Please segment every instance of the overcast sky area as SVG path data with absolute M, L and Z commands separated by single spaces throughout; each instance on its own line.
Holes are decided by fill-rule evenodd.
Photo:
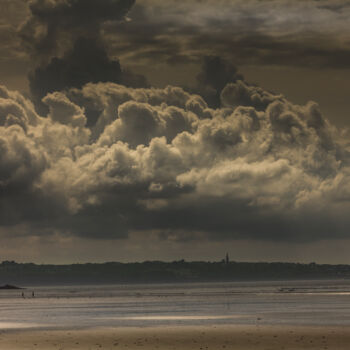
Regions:
M 183 2 L 171 0 L 0 0 L 0 260 L 46 263 L 163 260 L 221 260 L 227 251 L 233 261 L 282 261 L 332 263 L 350 263 L 350 118 L 350 0 L 194 0 Z

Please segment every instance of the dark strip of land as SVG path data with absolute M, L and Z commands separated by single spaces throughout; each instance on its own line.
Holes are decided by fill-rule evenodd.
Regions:
M 0 282 L 16 285 L 50 284 L 76 284 L 101 283 L 110 284 L 114 283 L 187 282 L 232 281 L 263 280 L 331 279 L 350 279 L 350 265 L 321 265 L 313 263 L 309 264 L 289 263 L 262 263 L 228 262 L 224 261 L 216 262 L 188 262 L 181 260 L 172 262 L 150 261 L 139 263 L 127 263 L 111 262 L 99 264 L 46 265 L 39 265 L 31 263 L 18 263 L 11 261 L 5 261 L 0 264 Z

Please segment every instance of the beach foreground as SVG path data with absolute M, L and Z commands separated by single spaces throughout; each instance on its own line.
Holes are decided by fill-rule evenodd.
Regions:
M 0 349 L 13 350 L 29 350 L 33 349 L 44 350 L 58 349 L 63 350 L 73 349 L 77 350 L 110 349 L 137 349 L 152 350 L 156 349 L 165 350 L 202 350 L 219 349 L 248 350 L 315 349 L 319 350 L 323 349 L 348 350 L 350 346 L 350 327 L 297 327 L 287 326 L 283 327 L 275 326 L 226 326 L 198 327 L 185 327 L 120 328 L 79 330 L 69 331 L 65 330 L 55 331 L 2 331 L 0 338 Z

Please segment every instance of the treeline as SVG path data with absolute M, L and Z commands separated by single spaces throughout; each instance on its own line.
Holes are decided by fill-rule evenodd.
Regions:
M 321 265 L 313 263 L 309 264 L 289 263 L 268 263 L 218 262 L 187 262 L 183 260 L 171 262 L 149 261 L 138 263 L 125 263 L 111 262 L 99 264 L 46 265 L 39 265 L 31 263 L 18 263 L 11 261 L 5 261 L 0 264 L 0 284 L 32 285 L 37 284 L 77 284 L 102 283 L 106 284 L 117 283 L 187 282 L 222 281 L 267 280 L 308 279 L 333 279 L 350 278 L 350 265 Z

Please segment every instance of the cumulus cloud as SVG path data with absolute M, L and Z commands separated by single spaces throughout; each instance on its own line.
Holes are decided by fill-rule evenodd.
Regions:
M 58 232 L 95 238 L 125 238 L 130 231 L 155 232 L 164 237 L 170 235 L 172 239 L 194 239 L 200 235 L 215 240 L 242 238 L 286 240 L 311 240 L 348 237 L 350 193 L 350 149 L 348 141 L 323 117 L 316 103 L 311 102 L 304 106 L 292 104 L 282 96 L 273 94 L 240 81 L 226 84 L 221 93 L 222 108 L 211 109 L 202 97 L 172 86 L 162 89 L 129 88 L 112 83 L 87 84 L 82 88 L 48 94 L 43 101 L 49 109 L 48 117 L 44 118 L 37 114 L 31 102 L 18 93 L 8 91 L 4 86 L 0 90 L 0 154 L 1 226 L 23 225 L 38 233 Z M 95 110 L 96 125 L 90 129 L 87 125 L 86 109 Z
M 251 106 L 259 110 L 265 110 L 269 104 L 271 104 L 273 101 L 282 100 L 283 96 L 274 94 L 263 89 L 257 86 L 248 86 L 244 81 L 238 80 L 234 83 L 230 83 L 230 81 L 226 82 L 229 83 L 223 87 L 220 91 L 221 105 L 233 108 L 240 106 Z

